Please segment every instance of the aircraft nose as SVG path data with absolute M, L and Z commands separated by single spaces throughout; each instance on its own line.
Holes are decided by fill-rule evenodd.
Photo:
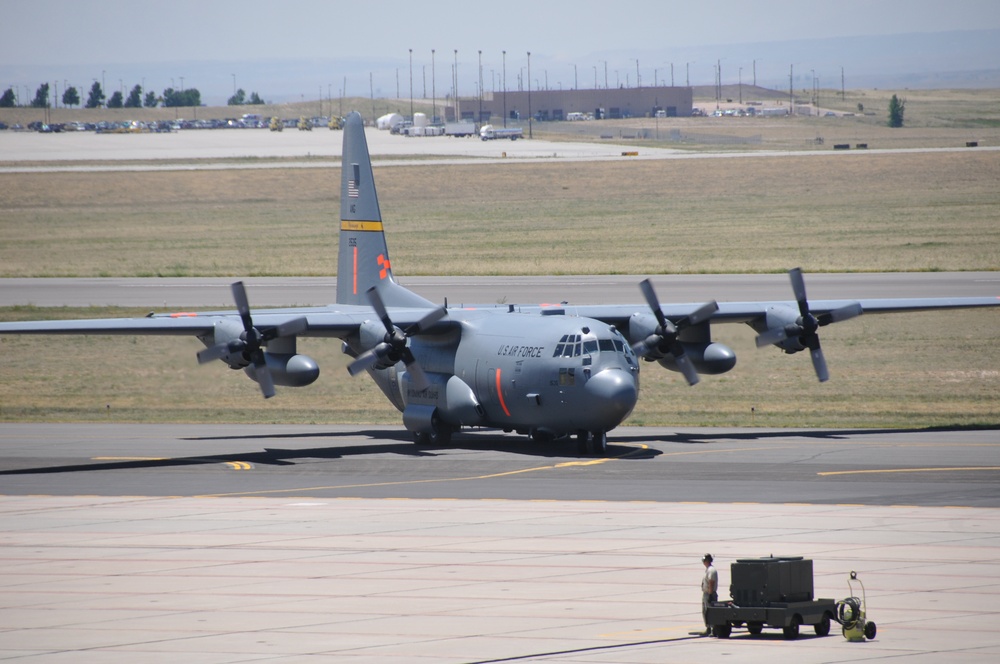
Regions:
M 586 383 L 586 391 L 590 396 L 587 416 L 602 423 L 602 428 L 611 428 L 617 425 L 628 416 L 636 404 L 638 397 L 638 388 L 636 378 L 633 374 L 619 369 L 607 369 L 592 376 Z

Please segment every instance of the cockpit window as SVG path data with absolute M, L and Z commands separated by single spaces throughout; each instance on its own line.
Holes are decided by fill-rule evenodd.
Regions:
M 556 346 L 553 357 L 576 357 L 582 354 L 582 335 L 564 335 Z
M 596 354 L 598 351 L 598 344 L 597 340 L 593 339 L 588 339 L 583 342 L 583 354 Z

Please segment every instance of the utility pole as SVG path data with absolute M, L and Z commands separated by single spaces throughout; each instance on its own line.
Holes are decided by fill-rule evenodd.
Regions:
M 507 90 L 506 77 L 506 51 L 502 50 L 503 58 L 503 75 L 502 79 L 503 89 L 503 111 L 504 109 L 503 118 L 504 126 L 506 129 L 507 123 L 507 105 L 506 94 Z
M 479 113 L 477 119 L 477 123 L 482 121 L 482 111 L 483 89 L 483 72 L 481 58 L 481 48 L 478 52 L 478 69 L 479 91 Z
M 411 113 L 410 117 L 412 123 L 413 115 L 413 84 L 412 61 L 412 47 L 409 50 L 409 72 L 410 100 L 410 109 Z M 346 77 L 345 79 L 345 89 L 346 87 Z
M 435 49 L 432 49 L 432 116 L 431 123 L 435 122 L 436 116 L 436 72 L 435 53 Z
M 528 85 L 528 105 L 529 127 L 529 139 L 533 138 L 532 131 L 532 120 L 531 97 L 531 83 L 530 60 L 530 50 L 527 53 L 527 63 Z

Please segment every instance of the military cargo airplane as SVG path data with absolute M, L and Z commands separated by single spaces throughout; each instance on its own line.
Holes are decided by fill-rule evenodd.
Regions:
M 599 453 L 606 449 L 607 435 L 629 416 L 639 396 L 640 361 L 652 362 L 681 373 L 691 386 L 703 375 L 722 374 L 734 368 L 737 358 L 732 349 L 712 339 L 712 324 L 745 323 L 757 332 L 757 346 L 775 346 L 788 354 L 808 350 L 819 381 L 830 377 L 819 340 L 819 328 L 863 314 L 999 306 L 999 298 L 926 298 L 808 301 L 801 269 L 790 270 L 793 301 L 701 303 L 661 305 L 650 280 L 639 283 L 646 304 L 587 305 L 493 305 L 451 307 L 430 302 L 396 282 L 389 257 L 362 117 L 353 112 L 344 123 L 338 266 L 336 303 L 330 306 L 252 311 L 242 281 L 231 285 L 237 311 L 150 314 L 147 318 L 16 322 L 0 323 L 0 334 L 44 334 L 195 335 L 206 347 L 196 354 L 199 362 L 221 361 L 233 369 L 242 369 L 258 383 L 265 399 L 275 395 L 275 386 L 301 387 L 315 382 L 320 370 L 313 359 L 296 352 L 296 341 L 299 336 L 340 338 L 351 376 L 367 371 L 401 415 L 416 443 L 443 445 L 462 427 L 485 427 L 518 432 L 539 440 L 576 436 L 582 452 Z

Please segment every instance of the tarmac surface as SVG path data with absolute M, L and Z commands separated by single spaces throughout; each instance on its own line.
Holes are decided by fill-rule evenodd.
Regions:
M 606 458 L 577 457 L 572 445 L 532 445 L 526 438 L 486 432 L 457 436 L 447 448 L 416 448 L 398 426 L 365 431 L 340 426 L 22 425 L 0 424 L 0 660 L 35 662 L 522 662 L 603 663 L 700 662 L 729 656 L 741 662 L 846 662 L 903 658 L 917 662 L 987 662 L 1000 656 L 1000 439 L 995 431 L 825 431 L 620 428 L 611 434 Z M 821 639 L 806 627 L 798 640 L 785 640 L 777 629 L 755 637 L 738 628 L 728 640 L 699 637 L 701 554 L 714 553 L 725 599 L 731 561 L 774 554 L 813 558 L 817 598 L 861 597 L 879 632 L 874 640 L 850 644 L 835 630 Z M 847 585 L 853 569 L 865 587 Z

